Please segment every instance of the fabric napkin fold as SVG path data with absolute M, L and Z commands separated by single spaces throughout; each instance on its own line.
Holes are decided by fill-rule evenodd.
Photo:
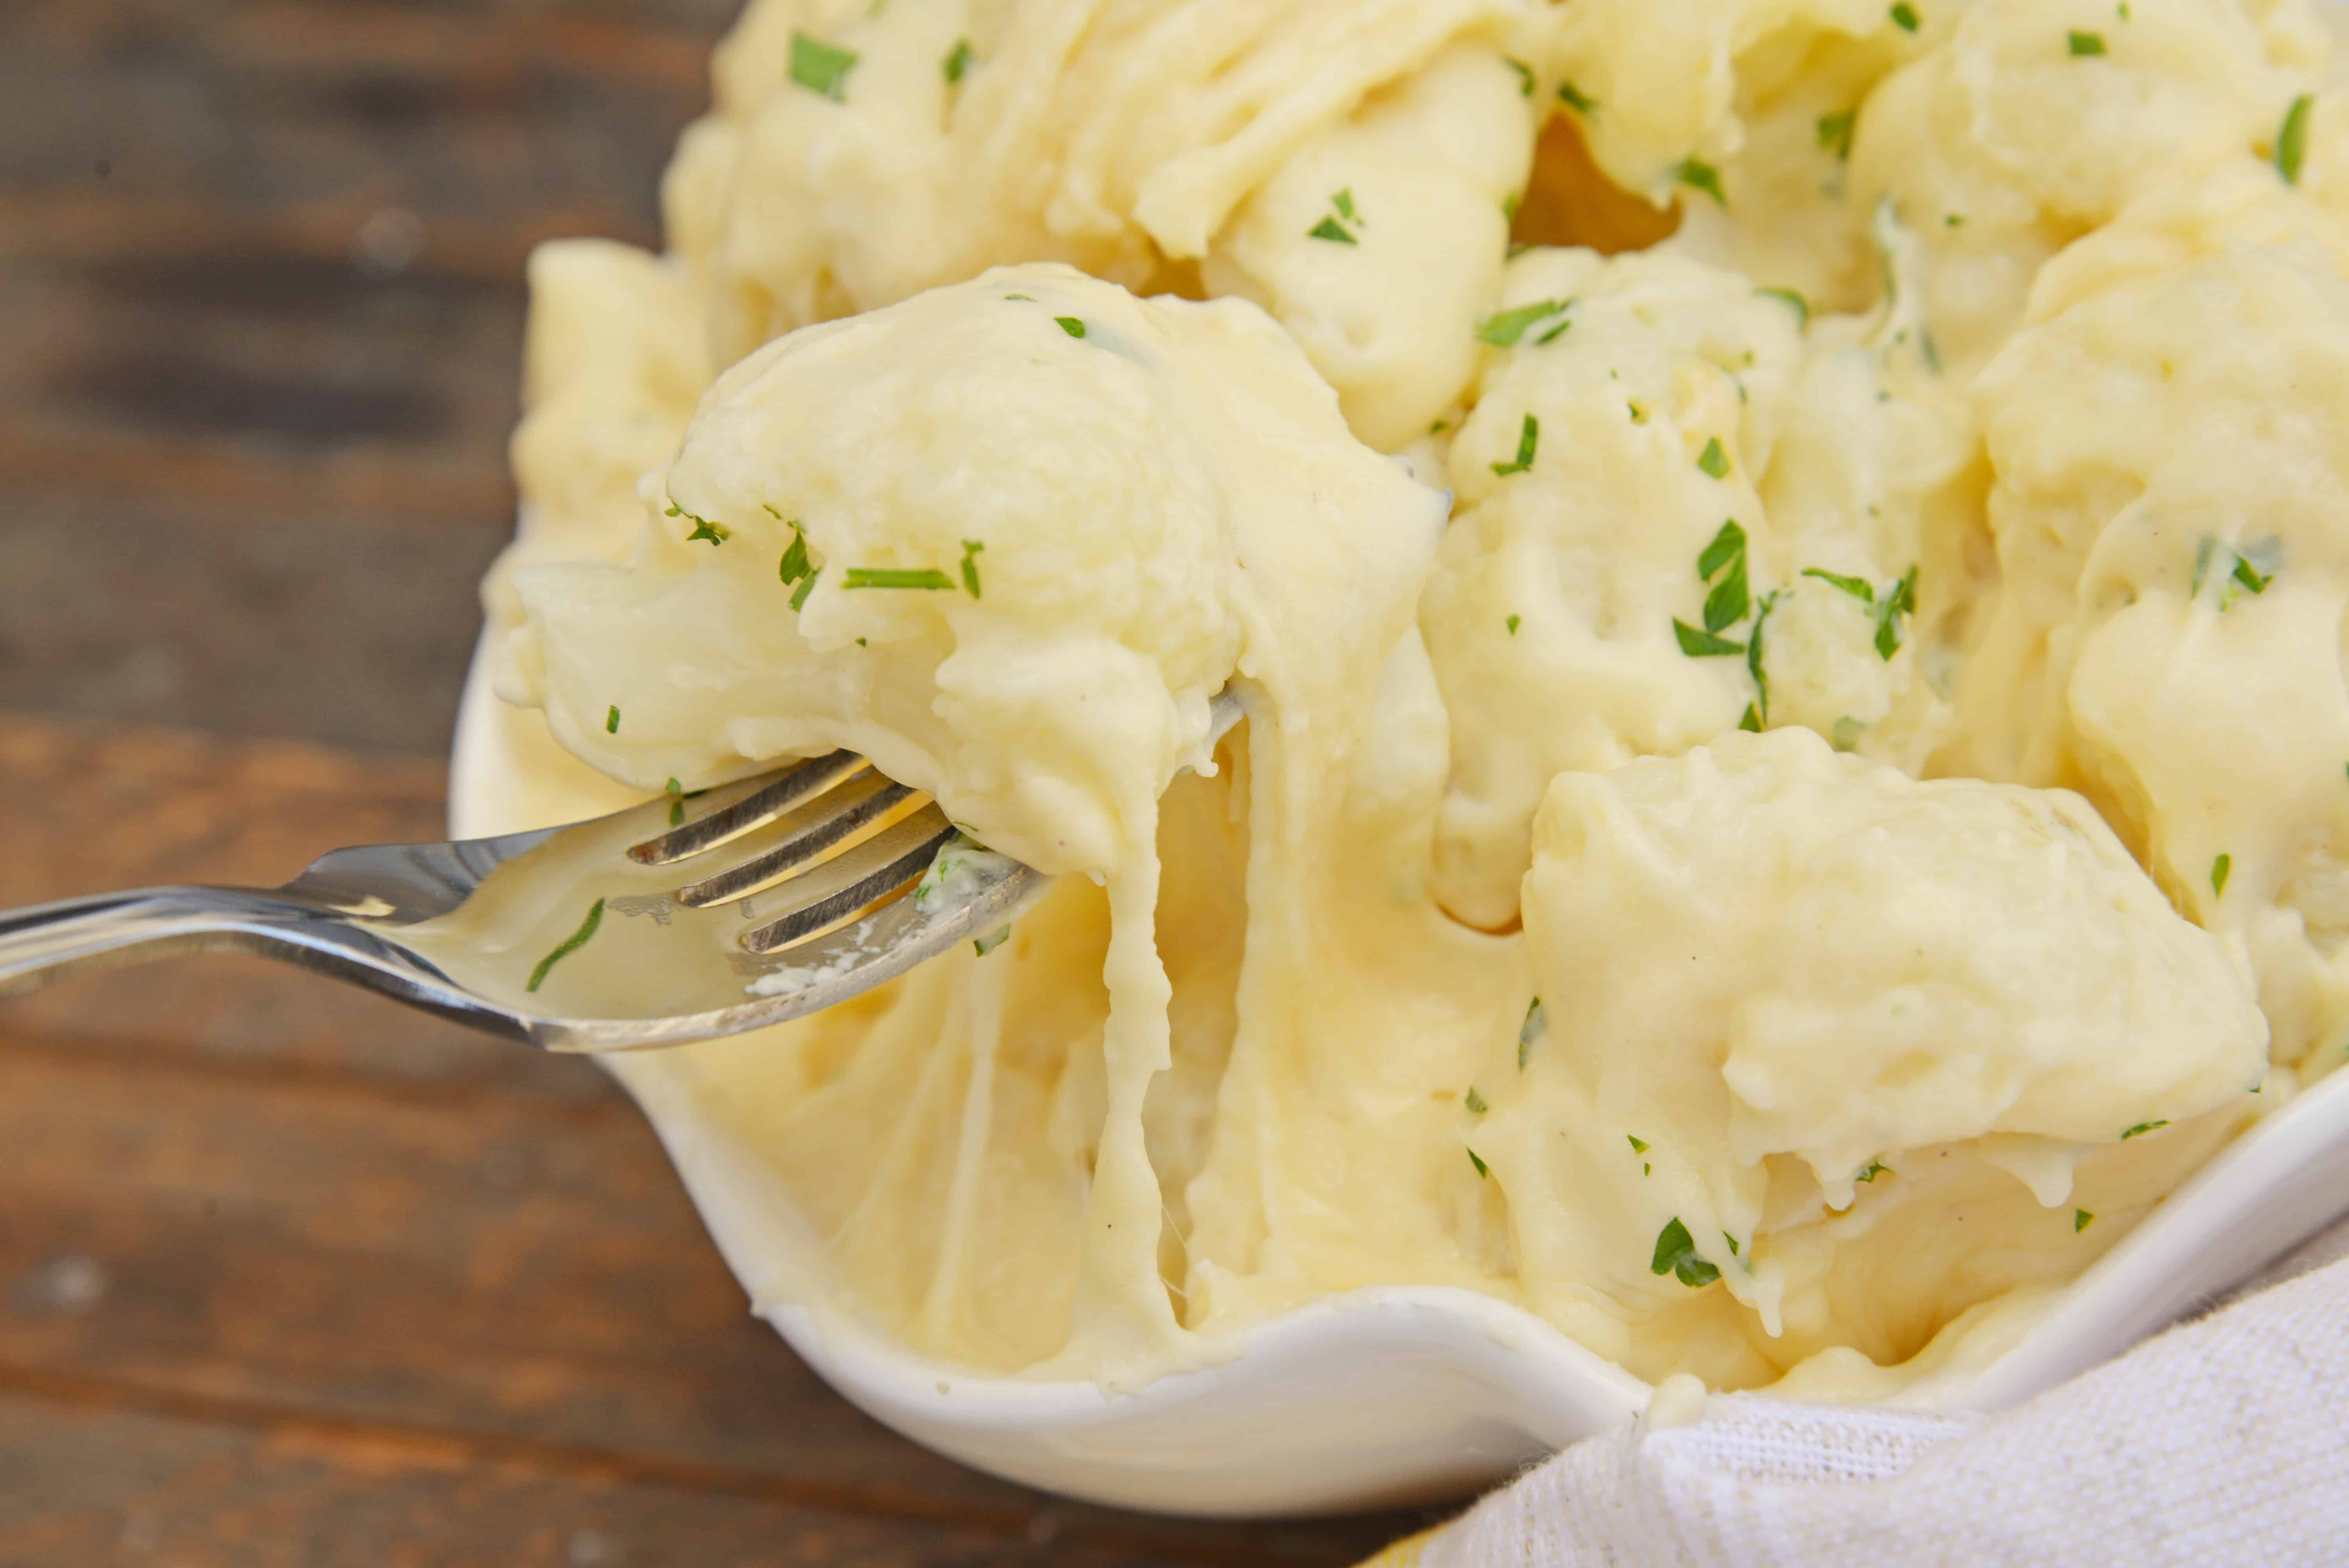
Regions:
M 1887 1568 L 1887 1564 L 2042 1565 L 2258 1564 L 2262 1568 L 2349 1564 L 2349 1219 L 2240 1289 L 2216 1311 L 2166 1330 L 2121 1357 L 2006 1412 L 1951 1416 L 1797 1403 L 1760 1395 L 1715 1395 L 1664 1422 L 1648 1416 L 1575 1445 L 1526 1472 L 1449 1525 L 1392 1547 L 1365 1568 L 1574 1568 L 1588 1564 L 1737 1564 L 1741 1568 Z

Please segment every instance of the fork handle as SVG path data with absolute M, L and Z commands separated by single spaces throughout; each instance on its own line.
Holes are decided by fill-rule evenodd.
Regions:
M 317 916 L 282 897 L 244 889 L 191 886 L 152 888 L 80 897 L 0 912 L 0 995 L 33 990 L 73 973 L 202 951 L 240 951 L 284 955 L 286 927 Z

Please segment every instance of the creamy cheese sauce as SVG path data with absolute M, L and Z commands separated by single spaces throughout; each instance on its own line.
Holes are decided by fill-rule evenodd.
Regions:
M 1333 1291 L 1398 1282 L 1457 1285 L 1519 1304 L 1644 1377 L 1882 1398 L 1999 1344 L 2229 1138 L 2340 1059 L 2349 1037 L 2349 156 L 2325 34 L 2291 0 L 1444 3 L 756 0 L 718 55 L 714 111 L 687 133 L 665 186 L 671 253 L 566 241 L 534 258 L 519 540 L 487 583 L 502 690 L 585 765 L 638 792 L 719 784 L 777 758 L 851 747 L 937 799 L 980 841 L 1061 877 L 999 947 L 955 953 L 826 1015 L 677 1053 L 705 1109 L 761 1148 L 829 1243 L 848 1303 L 920 1351 L 985 1370 L 1132 1385 L 1226 1355 L 1250 1325 Z M 1617 231 L 1634 197 L 1678 209 L 1671 238 L 1620 255 L 1509 239 Z M 553 752 L 533 778 L 549 813 L 591 794 Z M 1216 741 L 1208 703 L 1228 689 L 1247 718 Z

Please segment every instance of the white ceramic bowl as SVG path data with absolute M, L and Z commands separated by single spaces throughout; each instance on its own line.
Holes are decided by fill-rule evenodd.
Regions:
M 650 1052 L 605 1059 L 656 1128 L 714 1239 L 754 1305 L 816 1372 L 869 1414 L 916 1440 L 984 1470 L 1079 1499 L 1165 1512 L 1237 1516 L 1325 1512 L 1458 1494 L 1501 1478 L 1524 1460 L 1617 1423 L 1644 1405 L 1651 1387 L 1521 1309 L 1451 1287 L 1398 1287 L 1350 1292 L 1263 1324 L 1230 1362 L 1164 1379 L 1133 1395 L 1107 1396 L 1092 1385 L 980 1376 L 916 1355 L 840 1307 L 822 1245 L 771 1169 L 728 1129 L 700 1114 L 672 1060 Z M 1910 1390 L 1902 1402 L 1942 1410 L 2009 1406 L 2090 1366 L 2248 1275 L 2349 1207 L 2349 1071 L 2337 1072 L 2228 1148 L 1985 1362 Z M 591 815 L 630 799 L 555 749 L 537 718 L 496 701 L 478 655 L 464 696 L 452 760 L 450 829 L 460 838 L 511 831 Z

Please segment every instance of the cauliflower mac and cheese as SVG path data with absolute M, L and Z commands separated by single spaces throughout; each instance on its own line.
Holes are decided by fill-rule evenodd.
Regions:
M 2349 133 L 2328 36 L 2301 0 L 754 0 L 716 57 L 714 108 L 686 133 L 664 185 L 668 253 L 566 241 L 533 259 L 519 539 L 488 583 L 502 691 L 594 769 L 643 791 L 715 785 L 779 758 L 850 747 L 936 798 L 974 839 L 1060 877 L 1012 929 L 823 1015 L 682 1053 L 703 1108 L 762 1149 L 828 1243 L 834 1276 L 809 1283 L 924 1353 L 979 1369 L 1129 1386 L 1227 1355 L 1252 1324 L 1353 1286 L 1446 1284 L 1515 1302 L 1641 1377 L 1868 1397 L 1951 1365 L 2034 1312 L 2230 1138 L 2341 1059 L 2349 1034 Z M 1209 700 L 1228 690 L 1247 717 L 1218 739 Z

